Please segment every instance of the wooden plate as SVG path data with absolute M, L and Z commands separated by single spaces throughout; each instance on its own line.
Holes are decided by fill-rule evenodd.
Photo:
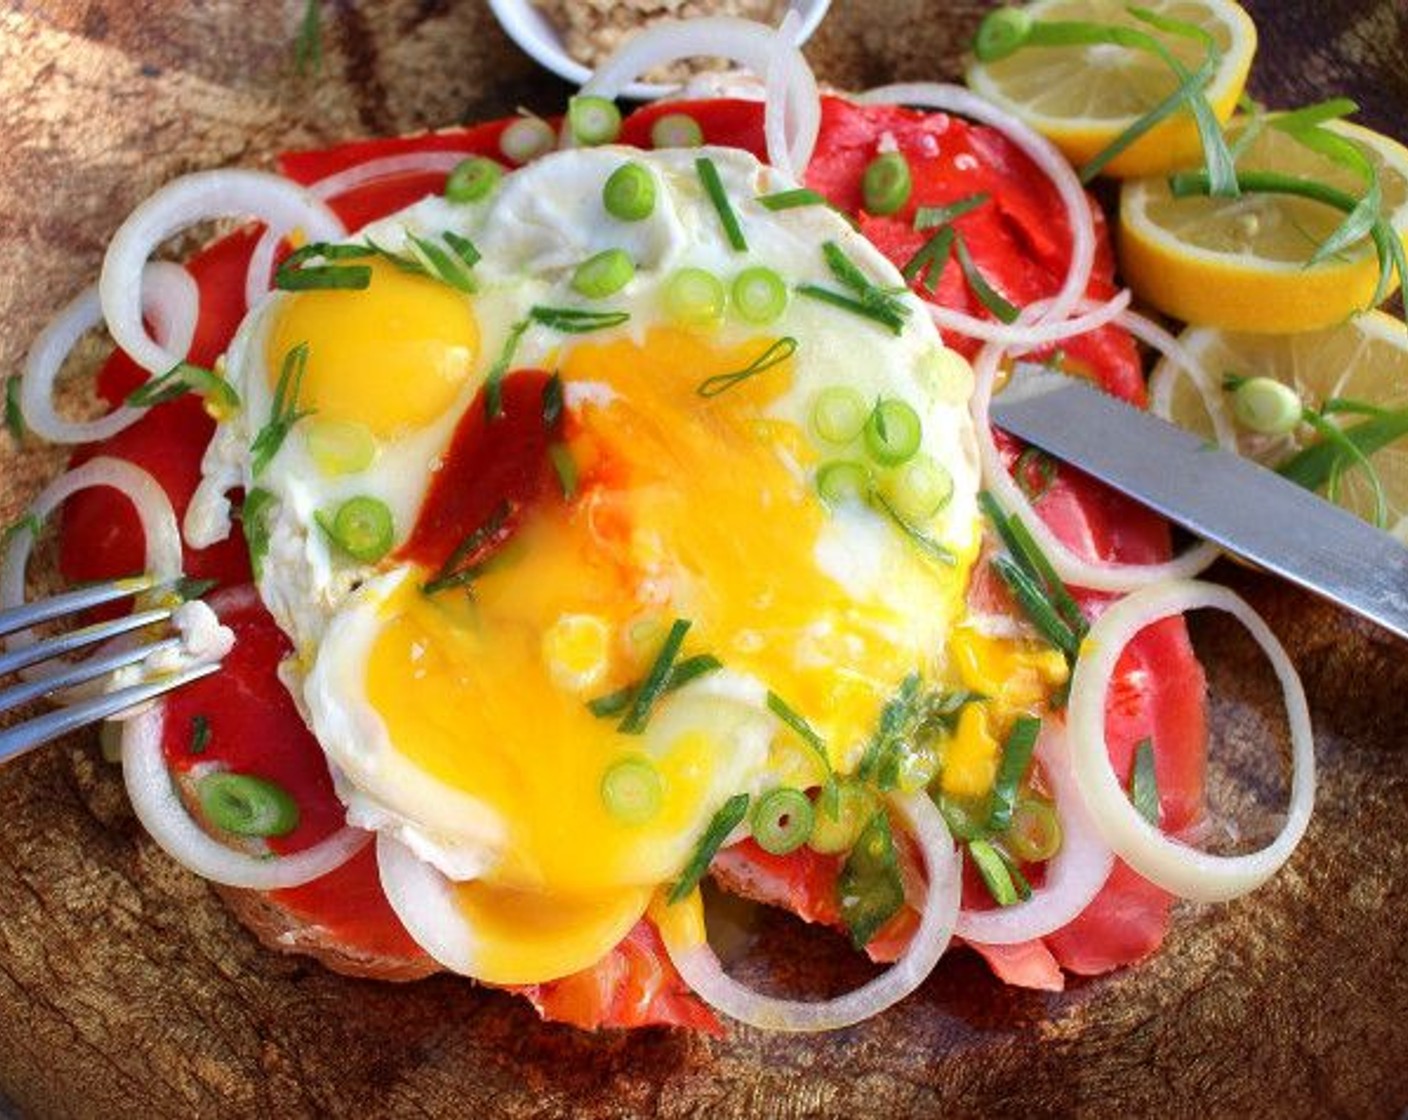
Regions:
M 231 1115 L 694 1116 L 1055 1115 L 1397 1116 L 1408 1099 L 1408 646 L 1286 589 L 1232 568 L 1220 573 L 1264 610 L 1301 665 L 1315 713 L 1322 773 L 1316 819 L 1293 861 L 1270 886 L 1235 904 L 1181 910 L 1165 949 L 1147 965 L 1047 995 L 1002 988 L 970 952 L 954 952 L 915 996 L 877 1021 L 821 1038 L 786 1038 L 738 1028 L 720 1042 L 660 1031 L 590 1036 L 540 1023 L 522 1002 L 445 977 L 403 987 L 351 981 L 258 948 L 203 883 L 178 869 L 145 838 L 90 736 L 60 744 L 0 771 L 0 1088 L 23 1116 L 158 1117 Z M 0 373 L 10 374 L 51 312 L 95 275 L 107 237 L 132 206 L 169 177 L 201 166 L 267 164 L 278 149 L 488 118 L 523 104 L 548 112 L 566 92 L 504 40 L 482 5 L 421 0 L 327 4 L 327 55 L 317 79 L 296 77 L 290 55 L 302 3 L 55 2 L 7 5 L 0 17 L 0 261 Z M 1262 0 L 1251 4 L 1263 34 L 1254 90 L 1279 105 L 1348 92 L 1361 98 L 1367 123 L 1402 135 L 1408 95 L 1408 17 L 1398 0 Z M 843 88 L 954 75 L 983 3 L 837 2 L 809 50 L 823 78 Z M 1232 750 L 1213 770 L 1264 816 L 1279 786 L 1273 768 L 1248 764 L 1273 729 L 1266 686 L 1230 629 L 1200 623 L 1197 631 L 1220 688 L 1219 718 Z M 753 929 L 749 971 L 799 983 L 851 984 L 865 971 L 838 940 L 774 918 Z M 7 441 L 0 462 L 0 521 L 8 521 L 59 463 L 53 452 L 14 454 Z

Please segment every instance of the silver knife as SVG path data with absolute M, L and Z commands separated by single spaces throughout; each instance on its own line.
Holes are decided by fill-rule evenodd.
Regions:
M 1395 538 L 1256 463 L 1208 444 L 1204 439 L 1131 406 L 1080 380 L 1020 362 L 1007 387 L 991 401 L 991 420 L 1005 431 L 1071 464 L 1203 538 L 1379 624 L 1408 639 L 1408 548 Z

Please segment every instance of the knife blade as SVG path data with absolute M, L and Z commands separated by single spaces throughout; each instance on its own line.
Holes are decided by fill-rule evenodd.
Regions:
M 991 401 L 991 420 L 1005 431 L 1073 465 L 1196 534 L 1253 563 L 1408 638 L 1408 548 L 1392 536 L 1257 463 L 1211 445 L 1201 437 L 1144 412 L 1081 381 L 1042 367 L 1019 362 L 1007 387 Z

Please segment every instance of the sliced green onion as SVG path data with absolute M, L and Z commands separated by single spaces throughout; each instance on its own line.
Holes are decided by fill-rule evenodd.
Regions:
M 1145 738 L 1136 745 L 1129 787 L 1131 801 L 1135 808 L 1148 823 L 1157 828 L 1160 822 L 1160 800 L 1157 782 L 1153 744 L 1151 738 Z
M 836 780 L 825 741 L 807 721 L 778 694 L 770 690 L 767 694 L 767 707 L 817 754 L 826 772 L 826 790 L 824 794 L 825 803 L 833 808 L 836 802 L 837 790 Z
M 938 284 L 951 253 L 957 234 L 953 227 L 944 226 L 919 249 L 901 269 L 902 276 L 911 284 L 922 277 L 922 287 L 931 294 L 935 293 Z
M 297 828 L 300 817 L 298 806 L 288 792 L 275 783 L 255 776 L 221 771 L 206 774 L 196 782 L 195 791 L 204 816 L 218 829 L 241 836 L 254 837 L 278 837 L 287 835 Z
M 285 354 L 275 392 L 269 421 L 256 434 L 250 446 L 251 473 L 257 478 L 276 455 L 292 428 L 303 418 L 312 415 L 311 411 L 298 409 L 298 400 L 306 370 L 309 353 L 308 342 L 299 342 Z
M 662 298 L 667 315 L 678 323 L 695 326 L 711 325 L 722 318 L 726 301 L 726 291 L 724 285 L 715 275 L 701 268 L 687 267 L 673 273 L 664 286 Z
M 614 102 L 606 98 L 594 96 L 577 96 L 570 98 L 568 108 L 568 125 L 572 138 L 579 144 L 585 146 L 595 146 L 613 142 L 619 134 L 621 125 L 621 114 Z
M 548 452 L 564 500 L 570 502 L 576 496 L 579 485 L 579 474 L 576 462 L 568 445 L 561 442 L 555 442 L 549 445 Z
M 963 238 L 959 235 L 954 238 L 953 251 L 965 278 L 975 297 L 992 315 L 1002 322 L 1010 324 L 1016 320 L 1020 312 L 1017 308 L 996 291 L 981 273 L 973 259 Z
M 1017 860 L 1027 863 L 1043 862 L 1050 859 L 1059 851 L 1062 841 L 1062 832 L 1059 818 L 1051 804 L 1035 798 L 1021 798 L 1013 811 L 1011 822 L 1003 834 L 1003 842 Z
M 882 154 L 872 159 L 864 171 L 862 179 L 862 194 L 864 208 L 870 213 L 883 216 L 893 214 L 903 208 L 911 195 L 911 175 L 908 162 L 902 153 L 896 151 Z
M 657 768 L 647 759 L 641 756 L 631 756 L 618 761 L 607 769 L 602 779 L 600 790 L 602 800 L 609 814 L 622 824 L 637 825 L 647 822 L 658 813 L 663 799 L 663 782 Z
M 696 172 L 719 218 L 721 225 L 730 244 L 735 251 L 746 253 L 748 246 L 737 217 L 729 200 L 716 166 L 712 160 L 704 156 L 695 162 Z
M 264 559 L 267 555 L 271 541 L 271 528 L 268 522 L 269 515 L 277 500 L 272 492 L 260 487 L 254 487 L 247 492 L 239 512 L 242 530 L 250 558 L 252 571 L 256 581 L 261 578 Z
M 635 265 L 628 252 L 619 248 L 611 248 L 596 254 L 584 261 L 576 269 L 570 282 L 573 290 L 588 298 L 595 299 L 606 298 L 620 291 L 635 276 Z
M 444 190 L 446 200 L 457 203 L 469 203 L 486 199 L 495 189 L 502 178 L 503 168 L 495 161 L 485 157 L 474 156 L 466 159 L 457 164 L 449 174 Z
M 969 852 L 979 873 L 991 896 L 998 905 L 1004 907 L 1016 905 L 1021 899 L 1010 868 L 995 846 L 984 838 L 975 838 L 968 842 Z
M 751 818 L 753 838 L 764 851 L 774 855 L 787 855 L 803 846 L 811 835 L 815 816 L 812 804 L 805 793 L 793 788 L 779 787 L 760 797 L 754 807 Z
M 1030 621 L 1049 644 L 1058 649 L 1072 662 L 1078 656 L 1080 639 L 1061 616 L 1044 588 L 1019 564 L 1010 557 L 1000 555 L 992 557 L 991 566 L 1007 586 Z
M 887 328 L 897 336 L 902 333 L 904 325 L 904 317 L 885 307 L 872 306 L 861 300 L 812 283 L 804 283 L 796 286 L 797 293 L 817 301 L 826 303 L 872 321 Z
M 516 120 L 505 128 L 500 137 L 500 150 L 508 160 L 518 164 L 526 164 L 549 152 L 556 146 L 557 138 L 553 128 L 547 121 L 535 116 L 524 116 Z
M 499 503 L 484 522 L 466 535 L 446 559 L 434 576 L 422 586 L 423 594 L 430 595 L 455 587 L 467 586 L 480 571 L 479 555 L 503 537 L 512 513 L 512 505 L 505 499 Z
M 26 427 L 20 403 L 21 378 L 16 374 L 6 378 L 4 399 L 4 426 L 16 444 L 22 441 L 26 433 Z
M 690 620 L 676 618 L 650 670 L 632 700 L 631 706 L 618 726 L 618 730 L 625 734 L 640 734 L 644 731 L 655 703 L 666 690 L 672 669 L 690 625 Z
M 904 890 L 898 867 L 898 858 L 886 813 L 882 810 L 875 812 L 849 854 L 836 883 L 842 921 L 850 932 L 854 946 L 863 949 L 883 926 L 900 910 L 904 903 Z
M 280 290 L 296 291 L 309 290 L 363 290 L 369 287 L 371 279 L 371 269 L 367 264 L 347 265 L 335 263 L 340 261 L 365 259 L 375 255 L 377 250 L 370 246 L 333 244 L 316 242 L 304 246 L 290 254 L 281 261 L 275 273 L 274 287 Z M 307 262 L 314 259 L 321 259 L 327 263 L 310 267 Z
M 644 219 L 652 213 L 656 202 L 656 184 L 654 176 L 643 164 L 635 161 L 628 161 L 616 169 L 607 179 L 603 188 L 603 204 L 607 213 L 618 220 L 632 222 Z
M 696 391 L 700 396 L 708 398 L 713 397 L 780 364 L 793 356 L 798 346 L 796 338 L 788 336 L 776 340 L 767 347 L 746 367 L 740 370 L 707 378 L 697 386 Z
M 189 753 L 193 755 L 201 755 L 208 749 L 211 737 L 211 731 L 208 717 L 202 714 L 198 714 L 191 719 L 191 735 L 189 747 Z
M 676 662 L 671 669 L 664 691 L 669 692 L 675 691 L 699 677 L 722 668 L 722 663 L 712 654 L 698 654 Z M 586 704 L 591 713 L 600 718 L 613 718 L 625 712 L 631 705 L 641 686 L 637 684 L 632 684 L 606 695 L 591 700 Z
M 941 206 L 930 207 L 922 206 L 917 208 L 914 215 L 913 228 L 918 231 L 946 226 L 958 218 L 980 207 L 990 200 L 990 195 L 985 192 L 977 192 Z
M 820 496 L 832 506 L 844 503 L 863 503 L 867 501 L 873 488 L 872 475 L 869 467 L 864 463 L 853 460 L 834 460 L 823 464 L 817 472 L 816 485 Z
M 979 506 L 992 524 L 1012 558 L 1010 567 L 1017 575 L 999 571 L 1021 602 L 1023 595 L 1012 582 L 1015 578 L 1030 595 L 1030 606 L 1046 619 L 1048 615 L 1060 625 L 1053 627 L 1047 638 L 1073 661 L 1089 626 L 1079 606 L 1019 518 L 1006 516 L 988 491 L 981 491 L 978 496 Z M 994 567 L 1006 567 L 997 563 L 1000 557 L 994 559 Z
M 358 473 L 374 463 L 378 451 L 377 442 L 369 427 L 356 421 L 313 416 L 304 425 L 304 441 L 308 454 L 321 473 L 332 477 Z
M 514 323 L 507 332 L 498 356 L 486 375 L 484 389 L 486 418 L 493 421 L 501 414 L 502 408 L 501 392 L 503 379 L 508 373 L 521 338 L 531 325 L 531 318 L 524 318 Z
M 765 208 L 774 212 L 817 205 L 829 206 L 830 204 L 826 197 L 818 192 L 807 188 L 795 188 L 758 196 L 755 200 Z
M 960 841 L 969 841 L 986 836 L 986 827 L 991 809 L 990 799 L 986 797 L 975 799 L 953 797 L 947 794 L 939 794 L 936 803 L 952 835 Z
M 1296 391 L 1290 386 L 1270 377 L 1260 376 L 1240 379 L 1231 392 L 1234 417 L 1242 427 L 1261 434 L 1280 435 L 1290 433 L 1301 422 L 1304 406 Z
M 840 854 L 853 848 L 866 824 L 877 811 L 877 800 L 864 783 L 848 779 L 839 780 L 834 805 L 822 807 L 813 814 L 813 827 L 807 842 L 808 847 L 821 854 Z
M 906 793 L 913 793 L 927 788 L 938 775 L 940 764 L 939 753 L 932 745 L 909 741 L 903 744 L 895 753 L 893 766 L 895 787 Z
M 822 246 L 823 257 L 832 273 L 842 284 L 856 294 L 860 301 L 866 306 L 885 313 L 902 322 L 910 312 L 908 306 L 898 298 L 895 293 L 880 288 L 866 274 L 844 251 L 835 241 L 825 241 Z
M 876 462 L 889 466 L 895 466 L 911 458 L 918 450 L 922 436 L 922 423 L 916 410 L 902 399 L 889 398 L 879 400 L 869 414 L 864 429 L 864 439 L 867 452 Z
M 684 899 L 698 886 L 714 857 L 725 841 L 747 814 L 750 797 L 745 793 L 740 793 L 730 798 L 713 817 L 681 875 L 667 897 L 667 902 L 672 905 Z
M 781 315 L 788 303 L 788 291 L 785 283 L 776 271 L 764 266 L 754 266 L 739 273 L 732 284 L 731 293 L 733 306 L 741 318 L 751 323 L 762 324 L 770 323 Z
M 405 254 L 397 254 L 373 245 L 378 254 L 394 262 L 404 270 L 425 275 L 464 293 L 473 294 L 478 288 L 471 269 L 482 257 L 471 241 L 449 230 L 440 234 L 443 244 L 420 236 L 407 229 L 405 233 Z
M 559 332 L 569 334 L 584 334 L 621 325 L 630 319 L 629 313 L 622 311 L 599 311 L 577 308 L 550 307 L 538 305 L 529 310 L 529 319 L 533 322 Z
M 811 416 L 812 428 L 821 439 L 832 444 L 843 445 L 848 443 L 860 434 L 872 410 L 859 391 L 852 386 L 830 386 L 819 393 L 813 405 Z
M 240 407 L 240 399 L 236 391 L 225 378 L 211 370 L 183 361 L 178 363 L 165 373 L 144 383 L 127 395 L 126 403 L 132 407 L 149 408 L 176 399 L 189 392 L 198 393 L 217 416 L 228 416 Z
M 377 562 L 389 552 L 394 542 L 394 524 L 390 507 L 378 499 L 365 496 L 356 496 L 342 503 L 332 517 L 328 518 L 320 511 L 314 516 L 317 523 L 339 548 L 354 559 L 368 564 Z
M 989 12 L 980 23 L 974 45 L 974 51 L 978 60 L 986 63 L 998 61 L 1013 54 L 1026 43 L 1033 23 L 1032 15 L 1023 9 L 1006 7 Z
M 1017 801 L 1018 790 L 1031 764 L 1035 747 L 1041 728 L 1041 719 L 1023 715 L 1015 721 L 1003 745 L 1002 756 L 992 793 L 992 806 L 987 828 L 994 832 L 1002 832 L 1009 827 Z
M 871 496 L 874 505 L 891 520 L 896 527 L 914 544 L 919 551 L 930 559 L 946 567 L 956 566 L 957 559 L 951 550 L 927 535 L 899 513 L 882 492 L 874 491 Z
M 652 123 L 650 134 L 652 146 L 657 149 L 666 148 L 688 148 L 701 146 L 704 139 L 702 130 L 696 119 L 684 113 L 671 113 L 659 117 Z
M 917 455 L 886 476 L 880 490 L 898 515 L 910 523 L 921 523 L 931 519 L 951 500 L 954 488 L 952 476 L 944 467 L 927 455 Z

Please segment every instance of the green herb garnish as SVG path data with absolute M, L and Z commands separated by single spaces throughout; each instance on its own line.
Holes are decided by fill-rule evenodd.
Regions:
M 934 294 L 943 271 L 951 254 L 957 234 L 954 228 L 946 226 L 941 228 L 923 244 L 902 268 L 900 273 L 910 284 L 922 276 L 922 286 L 930 295 Z
M 4 425 L 13 440 L 18 444 L 24 439 L 27 430 L 20 402 L 21 379 L 17 375 L 6 378 L 4 408 Z
M 189 753 L 195 755 L 203 754 L 208 748 L 211 736 L 209 720 L 206 716 L 198 714 L 191 719 L 191 737 L 189 749 Z
M 309 353 L 308 342 L 301 342 L 290 349 L 284 357 L 275 392 L 270 419 L 256 435 L 250 446 L 251 472 L 257 478 L 278 452 L 290 431 L 302 419 L 311 414 L 311 410 L 299 410 L 298 400 L 306 370 Z
M 353 260 L 364 260 L 376 255 L 378 251 L 372 246 L 315 242 L 296 250 L 283 259 L 275 272 L 274 285 L 276 289 L 290 291 L 321 290 L 364 290 L 371 284 L 371 269 L 369 265 L 335 263 Z M 314 259 L 329 262 L 318 265 L 307 264 Z
M 992 793 L 992 804 L 987 827 L 994 832 L 1003 832 L 1010 826 L 1020 785 L 1030 766 L 1035 746 L 1041 727 L 1041 719 L 1024 716 L 1017 719 L 1010 730 L 1002 748 L 1002 756 Z
M 1129 784 L 1130 799 L 1136 810 L 1151 826 L 1158 827 L 1160 822 L 1160 800 L 1158 791 L 1152 740 L 1144 737 L 1136 746 Z
M 502 500 L 483 523 L 466 535 L 446 559 L 433 578 L 422 586 L 423 594 L 432 595 L 444 590 L 468 585 L 482 570 L 483 565 L 477 559 L 478 555 L 503 536 L 512 512 L 512 505 L 506 500 Z
M 965 241 L 961 235 L 955 235 L 953 246 L 954 255 L 971 290 L 980 303 L 997 319 L 1006 324 L 1015 322 L 1020 310 L 994 289 L 978 268 L 972 257 Z
M 257 581 L 262 575 L 262 566 L 269 549 L 271 529 L 268 523 L 269 514 L 277 500 L 271 491 L 257 487 L 247 491 L 239 515 L 250 558 L 252 571 Z
M 756 201 L 765 208 L 774 212 L 817 205 L 830 206 L 829 202 L 821 193 L 805 188 L 796 188 L 757 196 Z
M 968 841 L 968 849 L 984 883 L 995 902 L 1002 907 L 1015 905 L 1031 894 L 1030 887 L 1018 869 L 1010 863 L 1001 849 L 985 838 L 976 838 Z
M 690 625 L 690 620 L 676 618 L 650 670 L 633 697 L 628 710 L 617 729 L 625 734 L 640 735 L 645 729 L 655 704 L 666 690 L 673 667 Z
M 753 377 L 786 361 L 795 353 L 798 343 L 794 337 L 788 336 L 775 340 L 743 369 L 707 378 L 696 387 L 697 395 L 708 398 L 716 396 Z
M 706 193 L 719 217 L 720 223 L 731 246 L 736 252 L 747 252 L 748 246 L 737 217 L 728 198 L 717 168 L 713 161 L 706 157 L 700 157 L 695 163 L 697 173 Z
M 714 857 L 725 841 L 746 816 L 749 803 L 749 794 L 741 793 L 730 798 L 713 817 L 681 875 L 669 893 L 666 901 L 672 905 L 684 899 L 698 886 Z
M 323 55 L 321 8 L 320 0 L 306 0 L 297 35 L 294 44 L 294 60 L 297 74 L 301 77 L 320 71 Z
M 127 395 L 126 403 L 132 407 L 148 408 L 177 399 L 189 392 L 196 392 L 221 411 L 232 412 L 240 407 L 240 397 L 228 381 L 213 371 L 182 361 L 165 373 L 142 384 Z
M 856 947 L 862 950 L 905 903 L 903 882 L 899 872 L 897 854 L 887 816 L 882 809 L 872 816 L 849 853 L 837 881 L 837 894 L 841 917 Z
M 902 334 L 905 319 L 884 308 L 869 305 L 863 301 L 812 283 L 803 283 L 796 286 L 795 291 L 799 294 L 818 301 L 827 303 L 877 323 L 887 328 L 895 335 Z
M 699 677 L 722 668 L 722 661 L 710 654 L 698 654 L 676 662 L 671 668 L 663 692 L 668 693 L 677 690 Z M 635 683 L 589 701 L 586 706 L 598 718 L 613 718 L 625 712 L 632 704 L 641 687 L 641 683 Z
M 630 319 L 629 313 L 622 311 L 594 311 L 585 309 L 535 306 L 529 311 L 529 317 L 532 322 L 562 333 L 573 334 L 584 334 L 621 325 Z
M 944 205 L 931 207 L 923 206 L 917 208 L 914 215 L 913 228 L 919 231 L 946 226 L 950 224 L 958 218 L 976 209 L 990 201 L 990 195 L 985 192 L 977 192 Z
M 835 775 L 825 741 L 806 719 L 773 690 L 767 692 L 767 705 L 770 711 L 792 730 L 810 748 L 815 752 L 821 761 L 826 775 L 823 796 L 823 805 L 834 818 L 837 806 L 838 794 Z
M 952 551 L 920 530 L 903 517 L 888 499 L 878 490 L 873 490 L 870 496 L 872 503 L 893 522 L 921 553 L 930 559 L 946 567 L 953 567 L 957 561 Z

